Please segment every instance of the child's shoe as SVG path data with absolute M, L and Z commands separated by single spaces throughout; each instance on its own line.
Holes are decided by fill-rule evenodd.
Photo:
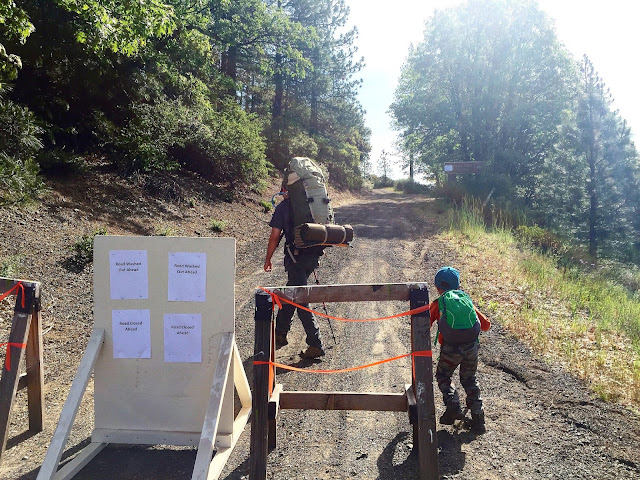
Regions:
M 486 432 L 484 412 L 472 412 L 471 426 L 471 430 L 476 433 L 481 434 Z
M 443 425 L 453 425 L 456 420 L 461 420 L 465 419 L 464 414 L 459 405 L 455 407 L 447 407 L 443 415 L 439 418 L 439 423 Z

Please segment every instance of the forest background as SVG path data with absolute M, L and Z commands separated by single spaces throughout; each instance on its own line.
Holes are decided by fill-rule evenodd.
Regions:
M 349 11 L 346 0 L 182 0 L 134 2 L 83 0 L 0 0 L 0 203 L 7 205 L 36 197 L 47 176 L 82 172 L 98 159 L 107 161 L 125 177 L 153 188 L 167 188 L 160 179 L 183 169 L 196 172 L 218 187 L 220 197 L 231 201 L 245 189 L 261 190 L 267 178 L 283 168 L 292 155 L 310 156 L 323 165 L 333 186 L 358 190 L 374 181 L 365 113 L 357 99 L 361 62 L 355 44 L 358 30 L 347 28 Z M 605 259 L 636 266 L 640 260 L 640 173 L 638 155 L 627 124 L 612 107 L 612 96 L 587 57 L 576 63 L 557 38 L 551 21 L 532 0 L 471 0 L 464 4 L 437 12 L 426 23 L 423 40 L 409 51 L 390 112 L 400 135 L 399 145 L 412 175 L 420 171 L 433 180 L 439 192 L 459 204 L 469 195 L 485 200 L 487 222 L 523 229 L 555 254 L 563 241 L 585 250 L 570 259 L 592 265 Z M 444 183 L 443 163 L 453 161 L 484 161 L 484 174 Z

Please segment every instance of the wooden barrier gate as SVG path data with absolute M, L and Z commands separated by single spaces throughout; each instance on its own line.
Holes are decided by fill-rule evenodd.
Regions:
M 250 453 L 250 480 L 266 480 L 267 454 L 276 447 L 276 420 L 280 409 L 395 411 L 406 411 L 413 426 L 414 448 L 418 448 L 421 480 L 438 479 L 437 442 L 432 378 L 433 377 L 432 357 L 415 355 L 413 359 L 414 371 L 411 384 L 401 393 L 311 392 L 282 391 L 282 385 L 275 384 L 275 373 L 270 386 L 269 372 L 271 364 L 254 364 L 253 412 L 252 417 Z M 254 360 L 258 362 L 274 362 L 275 356 L 274 340 L 275 326 L 272 320 L 272 294 L 297 304 L 366 301 L 390 301 L 409 300 L 411 310 L 427 305 L 430 301 L 426 283 L 394 283 L 370 285 L 324 285 L 297 287 L 269 287 L 256 291 Z M 411 342 L 412 352 L 431 351 L 429 310 L 411 316 Z
M 0 294 L 15 289 L 16 301 L 10 334 L 7 342 L 2 342 L 6 347 L 6 356 L 0 383 L 0 462 L 7 445 L 11 415 L 17 391 L 27 387 L 28 414 L 29 418 L 29 432 L 36 433 L 43 430 L 44 408 L 44 381 L 42 335 L 42 329 L 40 317 L 40 283 L 32 281 L 0 278 Z M 20 375 L 19 373 L 26 349 L 26 374 Z

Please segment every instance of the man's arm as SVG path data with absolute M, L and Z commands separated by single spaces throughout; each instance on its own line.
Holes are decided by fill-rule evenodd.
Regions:
M 281 229 L 272 227 L 271 233 L 269 237 L 266 255 L 264 266 L 264 271 L 269 273 L 272 269 L 271 259 L 280 241 L 281 235 Z

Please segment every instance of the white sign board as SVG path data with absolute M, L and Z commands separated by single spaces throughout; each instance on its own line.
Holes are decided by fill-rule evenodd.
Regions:
M 96 236 L 94 246 L 94 327 L 105 329 L 105 342 L 97 360 L 94 373 L 95 429 L 91 439 L 95 441 L 120 441 L 124 443 L 162 443 L 163 438 L 171 439 L 173 444 L 198 445 L 218 358 L 222 334 L 234 331 L 235 240 L 230 238 L 139 237 Z M 221 411 L 219 433 L 231 432 L 233 427 L 233 387 L 225 390 L 225 406 L 232 411 Z M 175 434 L 184 435 L 184 442 L 176 441 Z M 233 382 L 233 371 L 228 374 Z M 163 437 L 168 432 L 175 436 Z
M 151 358 L 150 317 L 150 310 L 112 310 L 113 354 L 114 358 Z
M 164 317 L 164 360 L 167 362 L 202 362 L 201 314 L 166 314 Z
M 148 277 L 147 254 L 146 250 L 113 250 L 109 252 L 109 261 L 110 285 L 111 299 L 148 299 Z
M 168 301 L 174 301 L 201 302 L 206 302 L 206 253 L 180 252 L 170 252 L 168 270 L 169 274 L 168 291 Z

